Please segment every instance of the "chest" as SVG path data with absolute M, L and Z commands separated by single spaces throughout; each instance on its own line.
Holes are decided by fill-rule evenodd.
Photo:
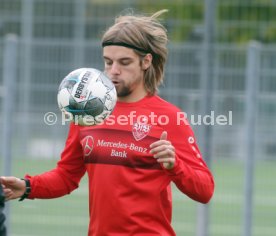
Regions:
M 119 165 L 135 168 L 152 169 L 160 169 L 160 165 L 155 160 L 150 152 L 150 144 L 158 140 L 162 131 L 162 127 L 155 123 L 149 121 L 142 118 L 138 120 L 134 118 L 132 121 L 115 116 L 113 121 L 110 120 L 103 125 L 88 127 L 82 130 L 80 134 L 80 142 L 82 146 L 83 156 L 85 164 L 96 164 Z

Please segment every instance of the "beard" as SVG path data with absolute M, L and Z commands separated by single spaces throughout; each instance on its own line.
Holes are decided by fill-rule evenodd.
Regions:
M 129 87 L 123 85 L 121 88 L 116 88 L 118 98 L 119 97 L 125 97 L 131 94 L 131 91 Z
M 119 97 L 126 97 L 132 93 L 132 91 L 130 85 L 127 84 L 123 81 L 122 81 L 117 84 L 115 84 L 115 86 L 118 98 Z

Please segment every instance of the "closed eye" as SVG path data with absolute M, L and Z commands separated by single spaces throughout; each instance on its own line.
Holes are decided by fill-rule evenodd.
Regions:
M 104 60 L 106 65 L 112 65 L 113 63 L 113 61 L 109 59 L 105 58 Z
M 120 64 L 122 65 L 126 65 L 124 66 L 131 64 L 132 63 L 132 59 L 126 58 L 128 59 L 124 59 L 120 60 Z

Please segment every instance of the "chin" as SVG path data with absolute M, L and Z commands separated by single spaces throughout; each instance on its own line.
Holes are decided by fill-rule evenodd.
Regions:
M 119 97 L 120 98 L 129 96 L 131 93 L 131 91 L 127 90 L 120 90 L 116 89 L 117 91 L 117 97 Z

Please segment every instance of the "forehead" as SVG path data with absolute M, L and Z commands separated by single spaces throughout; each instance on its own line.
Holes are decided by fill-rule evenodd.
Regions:
M 108 58 L 114 60 L 116 60 L 124 58 L 130 58 L 134 59 L 139 58 L 137 54 L 133 51 L 135 50 L 122 46 L 119 46 L 111 45 L 109 46 L 105 46 L 103 49 L 103 57 Z

